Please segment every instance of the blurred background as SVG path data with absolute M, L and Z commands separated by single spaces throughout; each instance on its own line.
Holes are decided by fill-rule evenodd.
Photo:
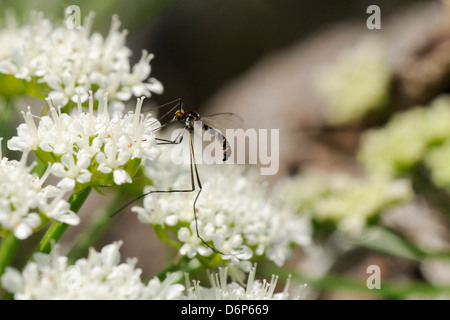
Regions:
M 47 17 L 59 20 L 64 18 L 64 9 L 70 5 L 79 5 L 82 16 L 93 10 L 97 13 L 92 30 L 107 34 L 112 14 L 118 13 L 123 27 L 128 30 L 127 44 L 132 49 L 134 62 L 139 59 L 141 50 L 145 49 L 155 54 L 151 75 L 164 83 L 164 94 L 151 97 L 158 105 L 182 97 L 186 108 L 192 108 L 204 114 L 219 112 L 235 112 L 243 117 L 247 128 L 268 128 L 280 129 L 280 170 L 277 176 L 267 178 L 273 184 L 283 177 L 293 176 L 312 167 L 361 175 L 361 168 L 355 163 L 361 133 L 368 129 L 384 125 L 393 113 L 420 104 L 426 104 L 450 88 L 448 70 L 429 77 L 426 81 L 418 80 L 413 71 L 423 72 L 422 60 L 435 59 L 432 51 L 447 39 L 446 12 L 445 1 L 379 0 L 320 0 L 316 1 L 296 0 L 153 0 L 149 1 L 125 0 L 96 1 L 0 0 L 2 12 L 7 7 L 14 8 L 19 15 L 31 9 L 43 11 Z M 319 82 L 327 67 L 332 66 L 344 53 L 354 51 L 365 38 L 376 38 L 384 49 L 385 57 L 393 75 L 388 91 L 389 99 L 382 102 L 388 106 L 388 112 L 371 113 L 348 121 L 331 118 L 327 108 L 327 95 L 321 94 Z M 159 270 L 176 254 L 158 241 L 149 226 L 140 224 L 132 213 L 123 213 L 98 246 L 120 239 L 125 240 L 122 249 L 124 257 L 137 257 L 144 276 L 150 276 Z M 347 251 L 335 244 L 335 252 L 345 252 L 342 258 L 335 261 L 330 270 L 356 278 L 367 277 L 364 266 L 376 263 L 389 272 L 384 276 L 396 279 L 421 280 L 433 271 L 420 271 L 419 265 L 403 259 L 393 261 L 390 256 L 359 249 Z M 366 11 L 370 5 L 377 5 L 381 10 L 381 30 L 368 30 L 366 23 L 370 15 Z M 347 298 L 365 298 L 366 293 L 356 294 L 338 290 L 316 293 L 312 297 L 336 299 Z M 68 230 L 64 237 L 67 245 L 74 241 L 82 225 Z M 300 253 L 290 266 L 295 267 L 302 258 Z M 91 199 L 93 208 L 102 198 L 98 197 Z M 447 50 L 439 55 L 446 64 Z M 440 64 L 429 69 L 440 69 Z

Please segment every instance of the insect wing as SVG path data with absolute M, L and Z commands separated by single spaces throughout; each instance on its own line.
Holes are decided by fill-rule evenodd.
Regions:
M 217 113 L 215 114 L 201 117 L 202 122 L 208 126 L 212 128 L 221 132 L 221 133 L 226 134 L 226 129 L 233 129 L 242 128 L 244 122 L 242 118 L 238 115 L 234 113 Z

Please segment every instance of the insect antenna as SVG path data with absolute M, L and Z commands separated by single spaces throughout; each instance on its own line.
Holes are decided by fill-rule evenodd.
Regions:
M 151 108 L 148 110 L 142 112 L 143 114 L 157 110 L 158 110 L 172 104 L 176 103 L 173 107 L 168 110 L 165 114 L 161 116 L 156 120 L 152 123 L 160 122 L 166 117 L 171 114 L 173 114 L 173 111 L 178 108 L 180 111 L 182 108 L 183 103 L 181 98 L 177 98 L 177 99 L 171 101 L 156 107 Z M 154 132 L 158 131 L 167 126 L 173 122 L 171 118 L 169 121 L 167 121 L 163 124 L 154 129 L 153 132 Z

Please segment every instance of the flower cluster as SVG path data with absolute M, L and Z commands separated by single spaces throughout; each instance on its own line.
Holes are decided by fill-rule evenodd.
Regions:
M 194 216 L 193 203 L 198 191 L 174 193 L 152 193 L 144 198 L 144 206 L 131 208 L 138 213 L 139 220 L 143 223 L 153 224 L 162 239 L 166 239 L 169 230 L 176 234 L 179 242 L 179 252 L 191 258 L 211 255 L 214 252 L 203 244 L 196 231 L 197 227 L 200 237 L 222 253 L 222 259 L 232 259 L 249 260 L 253 255 L 264 256 L 278 265 L 282 265 L 289 255 L 291 244 L 308 245 L 311 239 L 309 219 L 305 216 L 299 216 L 270 196 L 271 190 L 266 186 L 250 171 L 243 175 L 242 168 L 235 166 L 218 165 L 204 167 L 198 166 L 203 188 L 195 207 L 197 220 Z M 169 188 L 174 190 L 189 189 L 190 185 L 189 179 L 190 173 L 185 166 L 173 164 L 163 158 L 146 166 L 146 173 L 155 183 L 151 190 Z
M 118 112 L 111 116 L 109 112 L 106 95 L 101 99 L 97 112 L 93 110 L 94 99 L 91 92 L 89 100 L 89 112 L 83 112 L 81 102 L 78 100 L 78 109 L 73 111 L 71 115 L 61 112 L 60 108 L 55 108 L 50 99 L 46 99 L 50 106 L 50 116 L 41 117 L 37 126 L 34 122 L 30 109 L 24 114 L 25 122 L 18 127 L 18 135 L 8 141 L 8 149 L 26 152 L 33 150 L 39 159 L 45 163 L 53 163 L 52 173 L 57 176 L 63 178 L 62 182 L 70 188 L 78 184 L 82 187 L 86 185 L 97 186 L 119 185 L 125 183 L 131 183 L 131 178 L 136 172 L 142 159 L 153 159 L 159 155 L 153 131 L 160 125 L 150 114 L 144 115 L 140 113 L 144 98 L 138 99 L 135 112 L 130 112 L 124 115 Z
M 402 204 L 412 199 L 413 193 L 410 185 L 407 180 L 397 180 L 393 181 L 385 179 L 372 177 L 368 178 L 358 178 L 342 173 L 331 173 L 320 171 L 308 171 L 296 177 L 280 182 L 279 189 L 283 197 L 297 209 L 298 213 L 309 212 L 316 221 L 328 221 L 334 223 L 341 232 L 351 236 L 357 235 L 364 229 L 368 222 L 390 206 Z
M 128 101 L 132 96 L 150 96 L 151 92 L 161 93 L 163 89 L 161 83 L 153 78 L 148 78 L 151 71 L 150 62 L 154 55 L 144 51 L 139 62 L 133 66 L 130 65 L 131 50 L 125 46 L 127 30 L 119 31 L 120 23 L 117 16 L 113 16 L 109 33 L 105 39 L 99 33 L 89 34 L 93 22 L 94 14 L 89 14 L 85 19 L 83 26 L 78 30 L 74 28 L 69 28 L 63 24 L 59 26 L 53 26 L 50 20 L 44 18 L 42 12 L 32 12 L 26 20 L 28 24 L 19 27 L 17 21 L 9 11 L 6 16 L 6 27 L 0 30 L 0 42 L 4 44 L 0 50 L 0 73 L 9 74 L 17 78 L 29 81 L 34 80 L 39 84 L 45 84 L 41 87 L 44 97 L 48 94 L 55 104 L 63 107 L 71 101 L 76 103 L 80 94 L 82 102 L 87 100 L 89 90 L 94 90 L 97 100 L 107 91 L 115 109 L 119 109 L 123 107 L 122 101 Z
M 387 60 L 386 53 L 383 51 L 378 39 L 374 38 L 366 38 L 350 51 L 343 53 L 337 62 L 322 72 L 318 79 L 317 87 L 325 103 L 326 119 L 331 124 L 340 125 L 349 123 L 359 119 L 369 112 L 385 106 L 389 97 L 389 89 L 393 72 Z
M 127 259 L 125 263 L 120 263 L 120 249 L 122 242 L 118 241 L 106 246 L 99 252 L 91 248 L 87 258 L 81 258 L 72 265 L 68 265 L 68 258 L 59 254 L 59 246 L 55 247 L 49 255 L 40 253 L 34 254 L 34 261 L 27 264 L 22 272 L 9 267 L 1 278 L 1 284 L 4 289 L 14 294 L 16 300 L 32 299 L 36 300 L 59 299 L 69 300 L 82 299 L 104 300 L 109 299 L 158 300 L 188 299 L 203 300 L 280 300 L 289 298 L 290 279 L 287 279 L 286 286 L 282 292 L 274 293 L 279 276 L 273 275 L 270 282 L 255 279 L 256 266 L 252 266 L 245 286 L 235 282 L 227 283 L 227 267 L 219 269 L 219 273 L 210 275 L 211 287 L 201 287 L 199 280 L 190 282 L 189 275 L 185 272 L 186 290 L 183 285 L 175 283 L 180 278 L 177 273 L 167 274 L 163 281 L 154 276 L 146 285 L 141 279 L 141 269 L 136 268 L 137 258 Z M 298 299 L 299 295 L 293 298 Z
M 274 294 L 279 277 L 273 274 L 270 282 L 264 279 L 262 281 L 258 280 L 255 280 L 256 269 L 256 265 L 251 268 L 248 277 L 247 282 L 245 286 L 235 282 L 227 283 L 227 274 L 228 268 L 219 268 L 219 273 L 214 274 L 210 274 L 210 288 L 202 287 L 199 281 L 192 281 L 192 285 L 191 285 L 188 274 L 185 273 L 186 286 L 187 290 L 187 299 L 194 300 L 287 300 L 289 296 L 290 277 L 287 281 L 284 290 Z M 301 289 L 299 292 L 293 299 L 299 299 L 300 297 Z
M 362 164 L 371 172 L 390 177 L 410 172 L 415 166 L 422 162 L 428 167 L 435 182 L 442 186 L 450 186 L 450 176 L 446 162 L 450 141 L 450 96 L 441 96 L 433 101 L 429 107 L 418 107 L 395 115 L 384 128 L 368 131 L 362 138 L 362 143 L 358 157 Z
M 44 222 L 43 219 L 52 219 L 72 225 L 77 225 L 79 222 L 79 218 L 75 213 L 71 211 L 68 202 L 63 199 L 67 190 L 58 186 L 43 186 L 51 171 L 47 170 L 41 178 L 30 173 L 35 165 L 27 166 L 26 162 L 27 158 L 27 153 L 23 153 L 21 161 L 9 160 L 6 158 L 1 158 L 1 150 L 0 152 L 0 229 L 1 233 L 13 232 L 16 238 L 20 239 L 24 239 L 30 236 L 34 229 L 38 228 Z
M 1 279 L 2 286 L 8 291 L 14 294 L 15 300 L 30 299 L 42 300 L 51 299 L 91 299 L 95 300 L 116 299 L 179 299 L 184 291 L 183 285 L 173 284 L 176 279 L 176 274 L 168 275 L 162 283 L 156 276 L 145 285 L 140 278 L 141 270 L 136 268 L 137 259 L 127 259 L 126 263 L 120 263 L 120 256 L 119 249 L 122 243 L 121 241 L 105 246 L 100 253 L 91 248 L 87 258 L 78 259 L 74 265 L 69 266 L 67 257 L 59 255 L 57 246 L 50 255 L 37 253 L 34 257 L 35 261 L 29 263 L 21 273 L 16 269 L 8 268 Z

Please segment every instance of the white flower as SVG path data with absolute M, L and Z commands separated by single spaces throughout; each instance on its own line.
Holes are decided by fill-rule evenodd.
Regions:
M 88 257 L 77 260 L 74 265 L 68 266 L 67 257 L 59 255 L 57 246 L 50 255 L 39 253 L 34 255 L 35 261 L 28 263 L 22 272 L 12 268 L 7 268 L 1 279 L 2 287 L 14 294 L 15 300 L 32 299 L 40 300 L 55 299 L 93 299 L 97 300 L 114 299 L 179 299 L 184 289 L 183 285 L 172 283 L 176 280 L 177 274 L 169 274 L 163 282 L 155 277 L 146 285 L 140 280 L 141 270 L 136 268 L 137 259 L 127 259 L 126 263 L 120 263 L 120 257 L 119 248 L 123 242 L 119 241 L 104 247 L 100 253 L 91 248 Z
M 40 83 L 46 84 L 50 88 L 49 95 L 55 105 L 63 107 L 71 101 L 76 104 L 79 94 L 83 103 L 88 97 L 88 91 L 96 88 L 95 95 L 98 100 L 106 91 L 116 107 L 123 108 L 123 101 L 129 100 L 133 95 L 150 97 L 152 92 L 157 93 L 163 93 L 162 83 L 153 78 L 148 79 L 151 70 L 150 63 L 153 56 L 144 51 L 139 62 L 132 67 L 130 63 L 131 50 L 125 46 L 127 30 L 119 31 L 120 22 L 117 16 L 113 16 L 109 34 L 104 38 L 98 33 L 90 34 L 94 16 L 93 12 L 85 18 L 84 23 L 79 30 L 69 28 L 61 21 L 58 26 L 53 26 L 51 22 L 43 17 L 43 13 L 32 11 L 26 20 L 29 23 L 19 27 L 14 15 L 8 12 L 6 26 L 0 30 L 0 42 L 6 44 L 0 48 L 0 72 L 13 75 L 14 77 L 30 81 L 33 77 Z
M 228 268 L 219 268 L 219 273 L 210 275 L 211 288 L 201 287 L 199 281 L 192 281 L 192 286 L 187 273 L 185 275 L 187 294 L 185 299 L 196 300 L 287 300 L 289 297 L 289 292 L 290 278 L 287 279 L 286 285 L 283 291 L 275 294 L 276 287 L 279 276 L 273 275 L 269 283 L 266 279 L 261 281 L 255 279 L 256 269 L 256 265 L 251 268 L 246 285 L 242 285 L 235 282 L 227 283 L 227 274 Z M 300 292 L 292 299 L 299 299 Z
M 151 70 L 150 61 L 154 58 L 154 54 L 150 54 L 145 50 L 143 50 L 141 58 L 139 62 L 133 67 L 133 71 L 131 73 L 127 73 L 127 75 L 124 81 L 126 85 L 126 89 L 130 89 L 131 93 L 135 96 L 150 96 L 152 92 L 159 93 L 163 93 L 163 88 L 161 83 L 154 78 L 150 78 L 148 83 L 143 82 L 149 77 Z
M 195 257 L 197 253 L 203 256 L 207 256 L 211 255 L 212 251 L 210 248 L 203 246 L 199 237 L 194 233 L 193 235 L 190 230 L 195 230 L 195 221 L 192 221 L 189 229 L 184 227 L 180 228 L 177 235 L 178 239 L 182 242 L 184 242 L 180 249 L 180 253 L 183 255 L 187 255 L 190 259 L 191 258 Z M 209 240 L 207 237 L 205 241 Z
M 18 135 L 8 141 L 8 147 L 12 150 L 26 152 L 33 150 L 42 161 L 53 163 L 53 174 L 64 179 L 65 186 L 78 184 L 105 185 L 131 183 L 130 173 L 133 174 L 142 159 L 154 160 L 158 155 L 158 150 L 153 132 L 159 125 L 158 121 L 149 114 L 145 116 L 140 113 L 143 100 L 138 98 L 135 112 L 130 112 L 124 115 L 117 113 L 109 114 L 106 95 L 100 102 L 96 115 L 93 109 L 94 101 L 92 93 L 90 93 L 89 102 L 89 112 L 83 112 L 80 98 L 78 102 L 78 109 L 73 111 L 71 115 L 63 113 L 53 106 L 51 99 L 47 99 L 50 106 L 50 116 L 41 117 L 38 125 L 35 124 L 30 109 L 24 114 L 25 122 L 18 127 Z
M 47 170 L 41 178 L 30 173 L 34 166 L 34 164 L 30 166 L 26 165 L 28 151 L 22 155 L 21 161 L 9 160 L 3 157 L 0 161 L 0 230 L 7 230 L 13 232 L 18 239 L 23 239 L 27 238 L 32 234 L 34 229 L 40 226 L 42 222 L 40 214 L 52 219 L 72 225 L 77 225 L 79 222 L 79 217 L 71 210 L 68 202 L 63 200 L 66 190 L 56 187 L 50 185 L 45 187 L 43 185 L 50 173 L 51 167 Z
M 241 167 L 227 165 L 205 166 L 198 166 L 203 188 L 196 204 L 197 222 L 194 217 L 193 203 L 198 190 L 191 192 L 153 193 L 144 197 L 144 207 L 135 206 L 131 209 L 138 213 L 138 217 L 141 222 L 155 224 L 174 231 L 180 243 L 180 253 L 189 257 L 200 256 L 210 256 L 214 252 L 204 244 L 198 236 L 196 227 L 201 238 L 221 253 L 224 260 L 231 259 L 235 264 L 240 260 L 248 260 L 254 255 L 266 257 L 281 266 L 289 256 L 291 244 L 306 245 L 310 244 L 310 226 L 307 216 L 299 216 L 270 197 L 270 191 L 252 171 L 244 174 Z M 190 189 L 190 174 L 186 166 L 173 164 L 161 157 L 158 162 L 146 164 L 146 175 L 154 181 L 154 186 L 147 190 Z
M 60 177 L 65 177 L 73 180 L 80 183 L 87 183 L 90 181 L 92 174 L 88 169 L 90 165 L 90 159 L 87 151 L 82 149 L 77 154 L 77 161 L 75 162 L 74 154 L 70 153 L 66 153 L 61 156 L 61 162 L 53 164 L 53 174 Z

